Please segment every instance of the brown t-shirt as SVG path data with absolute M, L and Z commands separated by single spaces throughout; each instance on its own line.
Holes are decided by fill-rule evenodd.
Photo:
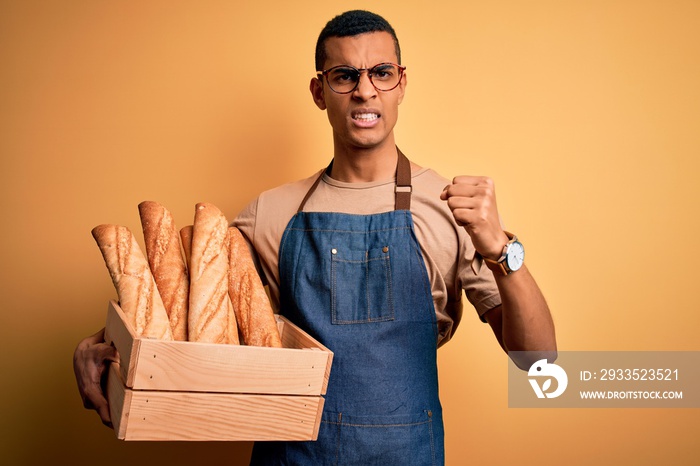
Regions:
M 464 228 L 457 225 L 446 203 L 438 197 L 449 181 L 428 168 L 417 168 L 412 173 L 411 211 L 417 236 L 430 279 L 439 329 L 438 343 L 443 344 L 451 338 L 462 317 L 462 289 L 480 316 L 500 304 L 500 297 L 491 271 L 486 267 L 471 267 L 475 251 L 470 239 Z M 320 173 L 318 172 L 311 177 L 266 191 L 244 209 L 232 223 L 241 230 L 254 249 L 264 281 L 268 284 L 274 308 L 279 309 L 279 281 L 278 256 L 280 241 L 288 222 L 296 212 L 303 198 Z M 321 182 L 304 207 L 304 211 L 333 212 L 356 214 L 373 214 L 394 210 L 394 180 L 366 183 L 348 183 L 337 181 L 324 174 Z

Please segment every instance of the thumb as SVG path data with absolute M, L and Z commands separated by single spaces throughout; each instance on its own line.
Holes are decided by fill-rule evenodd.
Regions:
M 103 344 L 99 350 L 99 358 L 103 361 L 109 361 L 119 363 L 120 361 L 119 355 L 117 350 L 114 346 Z
M 440 199 L 443 200 L 447 200 L 449 196 L 447 191 L 449 187 L 449 185 L 448 185 L 444 187 L 442 192 L 440 194 Z

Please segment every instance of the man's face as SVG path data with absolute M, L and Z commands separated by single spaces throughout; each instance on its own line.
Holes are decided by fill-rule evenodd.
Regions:
M 399 85 L 393 90 L 384 92 L 376 90 L 370 81 L 366 72 L 362 72 L 357 88 L 349 94 L 338 94 L 330 89 L 325 79 L 321 81 L 314 79 L 311 83 L 311 92 L 318 107 L 326 111 L 333 130 L 335 145 L 350 150 L 375 148 L 387 145 L 394 146 L 393 130 L 398 117 L 398 106 L 404 97 L 406 78 L 404 74 Z M 370 68 L 381 63 L 397 63 L 394 41 L 388 32 L 372 32 L 344 38 L 332 37 L 326 40 L 325 47 L 327 58 L 324 69 L 339 65 L 351 65 L 358 69 Z

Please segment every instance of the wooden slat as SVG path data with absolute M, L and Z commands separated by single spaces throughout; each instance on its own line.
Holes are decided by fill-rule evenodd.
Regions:
M 324 372 L 324 376 L 322 385 L 320 393 L 322 395 L 326 395 L 327 391 L 333 359 L 333 353 L 331 352 L 328 356 Z
M 137 363 L 137 357 L 139 349 L 139 341 L 130 325 L 128 324 L 124 315 L 117 303 L 111 299 L 108 306 L 107 319 L 105 329 L 105 341 L 109 344 L 113 344 L 119 353 L 121 363 L 119 365 L 123 379 L 128 387 L 133 386 Z
M 197 393 L 137 391 L 133 390 L 125 440 L 232 440 L 243 441 L 266 440 L 316 440 L 318 431 L 318 405 L 323 401 L 322 397 Z
M 275 318 L 284 323 L 284 326 L 281 335 L 284 348 L 295 348 L 299 349 L 312 348 L 317 348 L 323 351 L 330 352 L 330 350 L 317 341 L 296 325 L 284 317 L 276 314 Z
M 333 353 L 326 347 L 317 341 L 297 326 L 283 316 L 276 315 L 278 322 L 283 324 L 281 332 L 282 341 L 284 348 L 295 348 L 318 349 L 329 355 L 325 365 L 324 370 L 323 381 L 319 392 L 322 396 L 326 394 L 329 380 L 333 357 Z
M 180 391 L 317 395 L 322 392 L 329 352 L 287 349 L 171 341 L 141 340 L 138 362 L 138 369 L 131 388 L 138 389 Z
M 126 389 L 120 374 L 118 364 L 114 363 L 110 365 L 107 382 L 106 391 L 106 395 L 108 400 L 110 411 L 110 416 L 117 438 L 124 439 L 126 432 L 128 420 L 128 409 L 131 404 L 131 390 Z
M 275 316 L 282 328 L 282 338 L 285 348 L 271 348 L 191 342 L 157 340 L 136 337 L 116 302 L 109 301 L 105 340 L 114 344 L 120 354 L 122 375 L 127 387 L 139 390 L 154 390 L 309 395 L 325 394 L 332 360 L 332 353 L 283 316 Z
M 311 438 L 312 440 L 316 440 L 318 437 L 324 405 L 325 403 L 325 398 L 321 397 L 318 397 L 319 401 L 317 408 L 316 416 L 316 420 L 313 432 L 312 431 Z

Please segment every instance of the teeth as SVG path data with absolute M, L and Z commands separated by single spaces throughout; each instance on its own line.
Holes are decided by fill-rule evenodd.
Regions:
M 376 113 L 364 113 L 360 114 L 356 114 L 353 118 L 357 120 L 370 121 L 376 119 L 379 117 Z

